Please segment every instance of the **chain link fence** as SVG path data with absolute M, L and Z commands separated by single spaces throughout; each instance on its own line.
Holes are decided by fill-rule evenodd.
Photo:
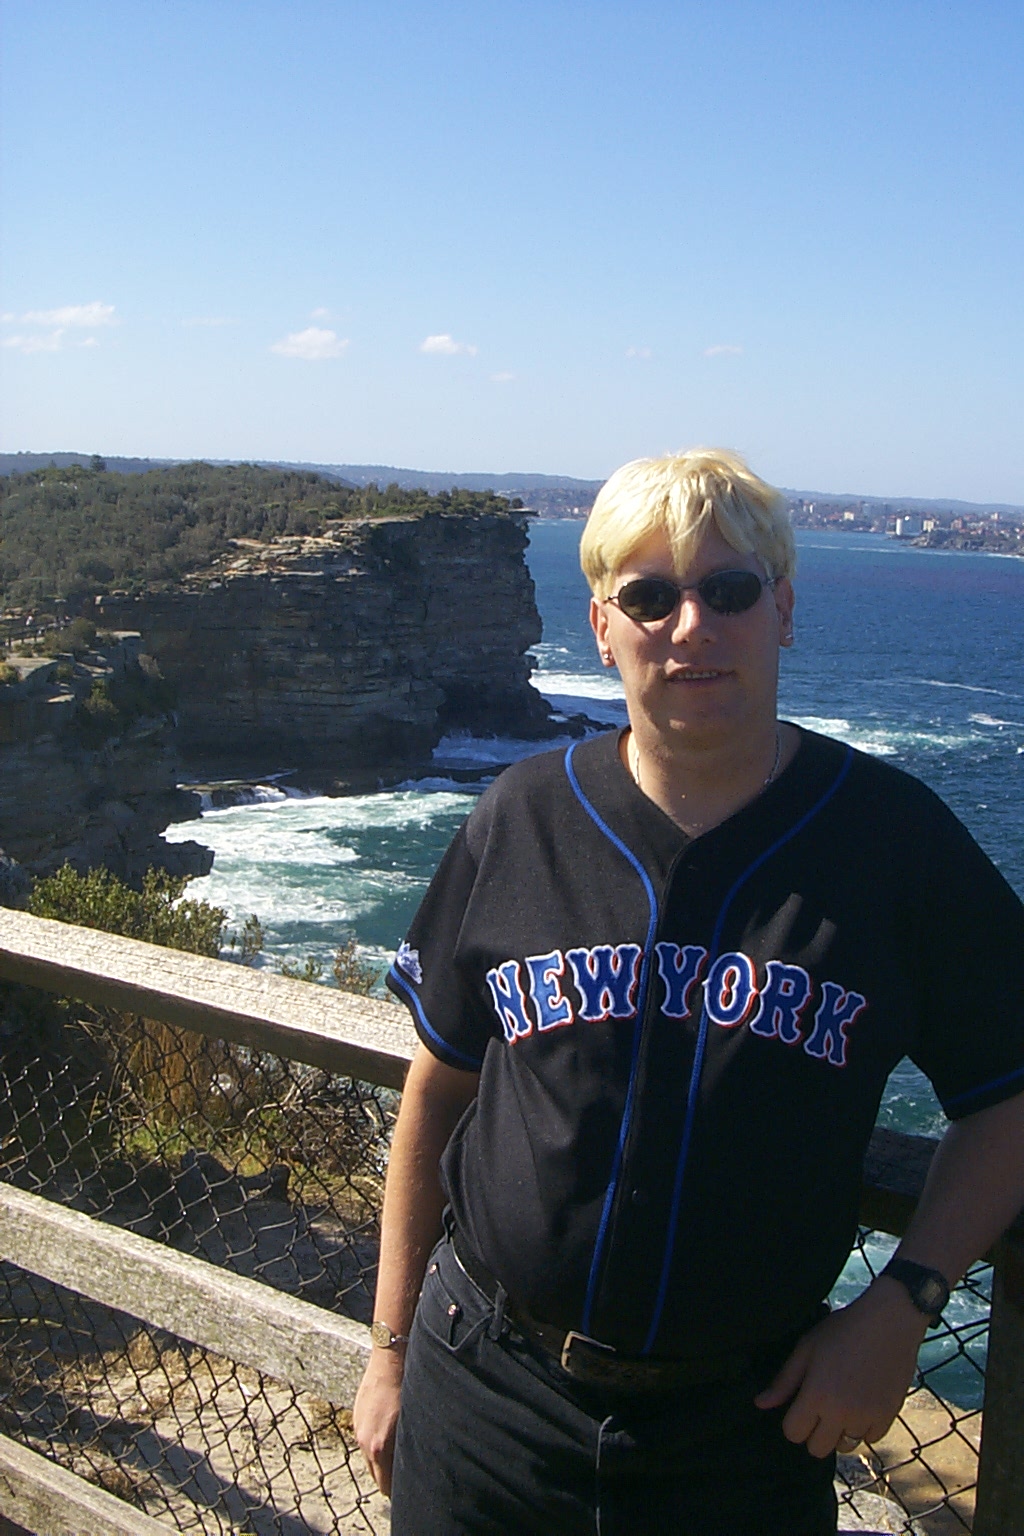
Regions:
M 380 1199 L 396 1096 L 391 1090 L 129 1014 L 62 1003 L 26 988 L 0 983 L 0 1180 L 366 1323 L 371 1317 Z M 372 1488 L 353 1438 L 349 1409 L 287 1386 L 4 1262 L 0 1269 L 0 1430 L 174 1528 L 192 1532 L 324 1533 L 384 1532 L 387 1507 Z M 898 1421 L 880 1445 L 840 1459 L 841 1528 L 928 1536 L 972 1530 L 991 1271 L 979 1264 L 956 1291 L 942 1329 L 928 1336 L 917 1381 Z M 864 1229 L 836 1295 L 854 1294 L 885 1262 L 894 1240 Z
M 6 987 L 0 1074 L 0 1177 L 26 1190 L 365 1322 L 370 1321 L 384 1168 L 397 1097 L 392 1091 L 127 1014 L 63 1007 L 35 992 Z M 6 1433 L 184 1532 L 378 1532 L 388 1525 L 352 1437 L 349 1411 L 288 1387 L 5 1263 L 0 1266 L 0 1426 Z

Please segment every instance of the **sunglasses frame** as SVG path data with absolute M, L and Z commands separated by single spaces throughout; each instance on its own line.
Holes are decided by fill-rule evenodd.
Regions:
M 662 622 L 673 614 L 686 593 L 694 591 L 709 610 L 719 616 L 728 617 L 739 616 L 755 606 L 765 588 L 775 589 L 777 578 L 759 576 L 757 572 L 738 568 L 711 573 L 698 583 L 680 584 L 666 577 L 656 576 L 636 577 L 625 583 L 618 592 L 609 596 L 606 601 L 615 604 L 626 617 L 637 623 L 649 623 Z M 675 594 L 672 604 L 663 613 L 646 616 L 630 613 L 622 603 L 623 594 L 628 593 L 630 589 L 648 583 L 673 590 Z M 758 583 L 757 594 L 741 607 L 721 607 L 707 594 L 706 589 L 722 579 L 736 576 L 749 578 Z

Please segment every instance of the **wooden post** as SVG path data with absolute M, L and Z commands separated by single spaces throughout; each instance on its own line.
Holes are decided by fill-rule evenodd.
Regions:
M 1020 1536 L 1024 1531 L 1024 1238 L 1014 1232 L 999 1245 L 994 1256 L 993 1289 L 977 1499 L 972 1536 Z

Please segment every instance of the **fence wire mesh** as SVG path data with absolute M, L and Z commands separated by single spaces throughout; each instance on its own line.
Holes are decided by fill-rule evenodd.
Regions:
M 39 993 L 0 983 L 0 1179 L 363 1322 L 370 1321 L 383 1176 L 397 1096 L 389 1090 L 127 1014 L 61 1003 Z M 348 1405 L 329 1404 L 6 1263 L 0 1265 L 0 1430 L 180 1531 L 331 1535 L 387 1530 L 386 1506 L 372 1488 L 352 1435 Z M 884 1441 L 839 1460 L 840 1529 L 928 1536 L 972 1530 L 992 1271 L 978 1264 L 954 1294 L 941 1329 L 929 1335 L 905 1408 Z M 895 1239 L 864 1229 L 834 1297 L 848 1300 L 884 1265 Z
M 0 999 L 0 1177 L 14 1185 L 367 1323 L 371 1315 L 383 1174 L 397 1097 L 388 1090 L 130 1015 L 63 1006 L 27 989 L 4 987 Z M 5 1433 L 183 1531 L 281 1533 L 375 1532 L 388 1528 L 383 1502 L 374 1494 L 353 1439 L 348 1409 L 300 1392 L 5 1263 L 0 1266 L 0 1422 Z
M 901 1536 L 959 1536 L 972 1530 L 981 1428 L 992 1275 L 991 1265 L 980 1263 L 972 1267 L 952 1295 L 939 1328 L 930 1331 L 919 1354 L 917 1375 L 898 1418 L 883 1440 L 838 1459 L 837 1479 L 842 1529 L 893 1532 Z M 832 1298 L 839 1303 L 851 1299 L 882 1269 L 896 1246 L 896 1238 L 862 1227 L 845 1273 Z

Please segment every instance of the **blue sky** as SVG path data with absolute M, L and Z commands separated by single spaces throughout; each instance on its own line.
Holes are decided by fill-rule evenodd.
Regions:
M 709 441 L 739 448 L 768 479 L 808 489 L 1024 502 L 1024 109 L 1024 5 L 920 0 L 519 3 L 350 3 L 334 0 L 5 0 L 2 51 L 2 449 L 385 463 L 441 470 L 534 470 L 599 478 L 630 457 Z

